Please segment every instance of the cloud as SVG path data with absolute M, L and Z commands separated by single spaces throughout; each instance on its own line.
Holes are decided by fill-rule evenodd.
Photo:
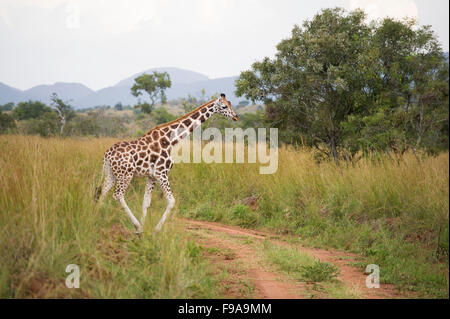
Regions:
M 350 0 L 350 9 L 355 9 L 359 8 L 364 10 L 367 14 L 369 20 L 376 20 L 388 17 L 399 19 L 402 19 L 406 17 L 418 19 L 419 13 L 417 5 L 414 0 Z

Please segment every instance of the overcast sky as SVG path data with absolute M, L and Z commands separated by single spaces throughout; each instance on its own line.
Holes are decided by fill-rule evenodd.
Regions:
M 173 66 L 200 72 L 212 78 L 237 75 L 243 70 L 248 69 L 253 62 L 267 56 L 274 56 L 275 46 L 282 38 L 288 37 L 294 24 L 301 24 L 306 19 L 310 19 L 322 8 L 339 6 L 347 9 L 364 8 L 371 18 L 379 18 L 387 15 L 398 18 L 406 16 L 416 17 L 421 25 L 430 24 L 440 40 L 445 51 L 449 49 L 449 0 L 327 0 L 304 1 L 296 0 L 168 0 L 164 1 L 132 0 L 0 0 L 0 82 L 21 89 L 26 89 L 39 84 L 51 84 L 58 81 L 83 83 L 93 89 L 98 89 L 115 84 L 126 77 L 149 68 Z

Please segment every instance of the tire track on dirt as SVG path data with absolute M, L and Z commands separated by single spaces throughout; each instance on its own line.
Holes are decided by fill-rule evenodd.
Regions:
M 401 298 L 406 298 L 395 289 L 394 285 L 388 284 L 380 284 L 380 288 L 374 288 L 370 289 L 366 287 L 366 275 L 362 270 L 348 264 L 353 261 L 359 256 L 355 254 L 334 250 L 329 250 L 303 247 L 297 244 L 289 243 L 278 238 L 284 237 L 289 238 L 288 236 L 281 236 L 262 231 L 258 231 L 245 229 L 235 226 L 224 225 L 219 223 L 177 218 L 184 226 L 188 231 L 207 230 L 224 234 L 233 237 L 245 237 L 260 240 L 268 239 L 271 243 L 284 247 L 297 249 L 298 251 L 309 255 L 324 262 L 332 263 L 339 268 L 340 272 L 338 280 L 353 291 L 356 291 L 359 298 L 366 299 Z M 241 261 L 248 266 L 250 276 L 253 280 L 259 292 L 258 298 L 304 298 L 307 294 L 304 283 L 285 278 L 279 273 L 264 269 L 263 265 L 253 248 L 244 245 L 240 245 L 230 240 L 220 238 L 212 233 L 207 234 L 203 231 L 204 238 L 202 244 L 208 245 L 212 245 L 233 250 Z

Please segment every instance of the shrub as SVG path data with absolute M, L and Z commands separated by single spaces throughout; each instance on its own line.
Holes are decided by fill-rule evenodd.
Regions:
M 303 279 L 308 282 L 317 282 L 332 281 L 339 275 L 339 271 L 337 267 L 329 263 L 322 262 L 318 260 L 311 265 L 301 266 L 300 272 Z
M 17 129 L 16 124 L 12 116 L 9 115 L 5 113 L 0 113 L 0 133 L 5 133 Z

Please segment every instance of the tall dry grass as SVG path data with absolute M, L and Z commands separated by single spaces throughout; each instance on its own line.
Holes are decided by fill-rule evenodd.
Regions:
M 135 237 L 130 224 L 120 207 L 111 198 L 100 208 L 94 208 L 93 195 L 100 177 L 102 154 L 107 147 L 114 143 L 115 139 L 46 139 L 29 136 L 0 136 L 0 298 L 58 298 L 62 297 L 97 298 L 184 298 L 215 297 L 222 296 L 202 259 L 190 251 L 197 249 L 179 230 L 168 223 L 164 232 L 155 237 L 148 234 L 141 239 Z M 64 283 L 68 275 L 65 271 L 67 264 L 78 264 L 81 272 L 79 289 L 68 289 Z M 137 193 L 132 186 L 128 193 L 131 208 L 140 215 L 140 205 L 143 194 Z M 147 224 L 148 230 L 157 223 L 153 217 Z
M 383 274 L 381 281 L 396 284 L 401 288 L 414 290 L 424 297 L 448 297 L 449 153 L 443 153 L 436 157 L 426 156 L 419 162 L 413 154 L 405 154 L 399 162 L 385 155 L 374 155 L 354 163 L 344 162 L 338 167 L 332 162 L 317 163 L 311 151 L 282 147 L 279 151 L 279 167 L 277 173 L 270 175 L 259 175 L 259 164 L 177 164 L 172 173 L 173 185 L 181 213 L 196 218 L 226 222 L 248 227 L 264 227 L 280 233 L 291 233 L 305 244 L 322 247 L 331 247 L 353 251 L 362 254 L 361 267 L 371 263 L 378 264 Z M 237 201 L 250 196 L 258 197 L 258 209 L 254 212 L 244 207 L 234 205 Z
M 436 157 L 424 157 L 420 162 L 411 154 L 406 154 L 399 163 L 384 156 L 365 157 L 356 163 L 343 163 L 339 168 L 328 162 L 317 164 L 311 151 L 279 148 L 279 168 L 274 175 L 259 175 L 259 164 L 176 164 L 169 175 L 176 201 L 175 213 L 195 218 L 219 221 L 253 228 L 264 227 L 276 232 L 293 234 L 302 244 L 351 250 L 361 255 L 360 266 L 375 263 L 380 266 L 382 282 L 395 283 L 399 288 L 415 290 L 421 296 L 436 298 L 448 296 L 448 237 L 449 153 L 443 153 Z M 95 210 L 92 198 L 100 177 L 102 154 L 116 139 L 45 139 L 27 136 L 0 136 L 0 296 L 5 297 L 58 297 L 62 296 L 89 297 L 215 297 L 219 294 L 203 260 L 197 254 L 189 252 L 195 247 L 168 220 L 161 235 L 154 237 L 149 235 L 165 207 L 166 203 L 159 188 L 154 191 L 144 238 L 140 240 L 129 237 L 132 227 L 121 207 L 110 197 L 101 208 Z M 134 180 L 127 192 L 126 199 L 132 211 L 140 216 L 145 180 Z M 66 264 L 80 264 L 82 290 L 69 290 L 64 285 Z M 252 195 L 258 198 L 258 209 L 253 211 L 239 204 L 239 200 Z

